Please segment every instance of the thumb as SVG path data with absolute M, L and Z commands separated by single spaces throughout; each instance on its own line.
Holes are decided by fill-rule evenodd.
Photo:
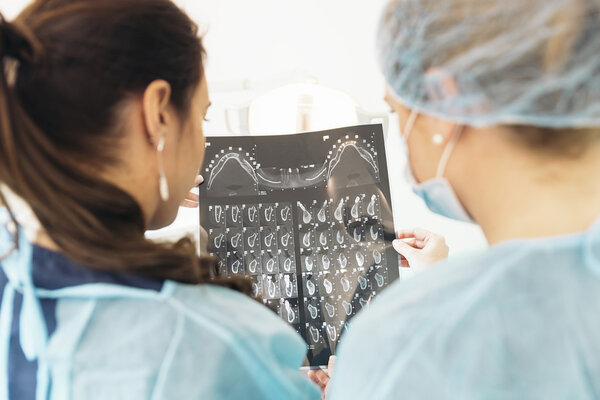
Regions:
M 392 242 L 393 247 L 396 251 L 397 252 L 403 256 L 408 259 L 412 257 L 411 256 L 415 254 L 415 248 L 411 246 L 402 240 L 397 239 Z

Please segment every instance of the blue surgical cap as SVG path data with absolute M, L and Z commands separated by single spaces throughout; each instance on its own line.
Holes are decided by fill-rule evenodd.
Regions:
M 487 126 L 501 124 L 516 124 L 555 128 L 600 127 L 600 0 L 392 0 L 388 4 L 381 19 L 378 37 L 379 61 L 391 93 L 408 108 L 447 120 L 474 126 Z

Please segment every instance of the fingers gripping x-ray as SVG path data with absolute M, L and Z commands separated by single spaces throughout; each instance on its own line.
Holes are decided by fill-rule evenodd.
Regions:
M 201 174 L 208 177 L 207 184 L 200 186 L 201 225 L 209 234 L 209 252 L 219 258 L 221 273 L 225 275 L 245 275 L 250 277 L 254 294 L 302 335 L 309 346 L 309 358 L 311 365 L 325 364 L 344 332 L 350 329 L 349 320 L 386 286 L 398 277 L 398 261 L 388 242 L 389 233 L 383 228 L 393 226 L 389 195 L 387 168 L 381 126 L 371 125 L 296 135 L 260 137 L 221 137 L 207 139 L 206 160 Z

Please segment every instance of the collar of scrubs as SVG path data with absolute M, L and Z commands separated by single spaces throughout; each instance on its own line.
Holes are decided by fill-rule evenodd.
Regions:
M 27 239 L 23 229 L 19 229 L 18 238 L 18 248 L 9 253 L 8 257 L 0 262 L 1 271 L 6 277 L 7 282 L 3 290 L 0 308 L 0 398 L 8 398 L 8 362 L 11 332 L 13 318 L 19 318 L 19 341 L 27 361 L 37 361 L 38 365 L 36 395 L 36 399 L 47 399 L 50 386 L 50 373 L 46 360 L 46 352 L 49 335 L 41 307 L 40 298 L 85 300 L 93 302 L 99 299 L 124 298 L 165 301 L 175 290 L 175 282 L 140 278 L 126 275 L 89 269 L 73 262 L 63 255 L 31 244 Z M 12 243 L 14 238 L 4 226 L 0 226 L 0 244 Z M 14 300 L 16 292 L 22 294 L 22 304 L 18 315 L 14 315 Z

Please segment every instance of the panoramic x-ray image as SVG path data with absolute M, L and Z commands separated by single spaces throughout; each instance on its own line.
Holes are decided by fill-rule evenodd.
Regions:
M 325 365 L 345 332 L 351 328 L 353 315 L 367 306 L 373 298 L 398 277 L 398 257 L 389 244 L 394 236 L 386 160 L 381 125 L 365 125 L 325 131 L 291 135 L 271 136 L 216 137 L 207 139 L 205 162 L 201 172 L 207 181 L 200 188 L 200 225 L 208 234 L 208 252 L 218 257 L 220 272 L 226 275 L 245 275 L 251 279 L 253 294 L 299 332 L 308 344 L 310 366 Z

